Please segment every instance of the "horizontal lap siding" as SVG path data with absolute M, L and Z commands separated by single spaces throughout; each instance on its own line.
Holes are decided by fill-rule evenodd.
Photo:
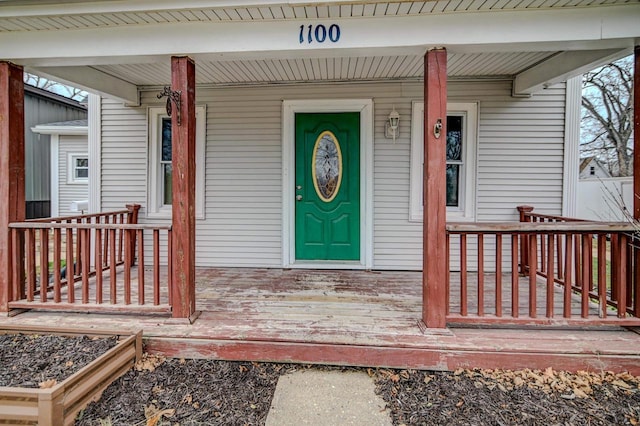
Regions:
M 102 98 L 102 166 L 101 170 L 102 190 L 102 210 L 112 210 L 124 208 L 125 204 L 136 203 L 146 207 L 147 154 L 147 108 L 126 108 L 120 103 Z
M 63 216 L 80 214 L 78 212 L 70 210 L 70 206 L 73 201 L 77 201 L 88 200 L 88 183 L 68 183 L 68 177 L 69 169 L 72 165 L 69 162 L 69 154 L 87 154 L 88 148 L 87 136 L 75 136 L 61 135 L 59 139 L 58 163 L 59 165 L 58 174 L 59 184 L 58 215 Z
M 422 100 L 422 84 L 418 82 L 388 82 L 383 83 L 303 85 L 289 85 L 241 88 L 198 88 L 197 103 L 207 105 L 205 220 L 197 220 L 197 263 L 201 266 L 250 266 L 281 267 L 282 253 L 282 100 L 311 99 L 370 98 L 374 101 L 374 269 L 421 269 L 422 223 L 409 222 L 409 174 L 411 101 Z M 516 220 L 515 205 L 527 203 L 550 213 L 560 213 L 562 184 L 564 88 L 552 88 L 528 99 L 511 99 L 511 82 L 449 82 L 449 101 L 480 101 L 480 115 L 477 178 L 477 220 Z M 159 105 L 155 91 L 143 92 L 142 101 L 146 108 L 126 108 L 107 102 L 103 106 L 103 208 L 119 208 L 126 202 L 146 203 L 147 149 L 146 105 Z M 384 124 L 393 106 L 401 114 L 400 134 L 395 143 L 384 137 Z

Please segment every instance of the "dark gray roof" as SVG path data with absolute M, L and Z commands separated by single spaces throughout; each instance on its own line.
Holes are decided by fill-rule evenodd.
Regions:
M 59 122 L 41 124 L 38 126 L 46 126 L 65 127 L 69 126 L 70 127 L 87 127 L 88 125 L 88 120 L 86 119 L 77 119 L 79 120 L 74 120 Z

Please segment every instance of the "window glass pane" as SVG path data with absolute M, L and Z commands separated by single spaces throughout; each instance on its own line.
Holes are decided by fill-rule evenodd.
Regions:
M 87 168 L 88 166 L 88 158 L 76 158 L 76 167 L 82 167 Z
M 463 116 L 447 116 L 447 126 L 446 155 L 447 161 L 462 161 L 462 128 Z
M 171 161 L 172 158 L 171 153 L 172 149 L 171 142 L 171 118 L 162 118 L 162 144 L 161 161 Z
M 459 207 L 459 185 L 460 165 L 452 164 L 448 164 L 446 168 L 446 207 Z
M 163 204 L 168 205 L 172 204 L 172 167 L 170 163 L 162 165 L 163 170 L 162 180 L 163 178 Z
M 80 169 L 76 169 L 76 178 L 83 179 L 88 178 L 88 168 L 78 168 Z

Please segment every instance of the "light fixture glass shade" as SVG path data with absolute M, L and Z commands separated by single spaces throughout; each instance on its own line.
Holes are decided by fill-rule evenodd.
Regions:
M 398 127 L 400 117 L 399 113 L 395 110 L 395 106 L 389 115 L 389 119 L 388 117 L 390 129 L 395 131 Z

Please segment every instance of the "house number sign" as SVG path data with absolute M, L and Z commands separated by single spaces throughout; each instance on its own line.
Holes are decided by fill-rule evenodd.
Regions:
M 341 33 L 339 25 L 333 24 L 328 27 L 322 24 L 315 25 L 309 24 L 308 26 L 300 25 L 299 36 L 299 43 L 301 44 L 305 43 L 310 44 L 314 42 L 319 43 L 323 43 L 328 42 L 335 43 L 339 41 Z

